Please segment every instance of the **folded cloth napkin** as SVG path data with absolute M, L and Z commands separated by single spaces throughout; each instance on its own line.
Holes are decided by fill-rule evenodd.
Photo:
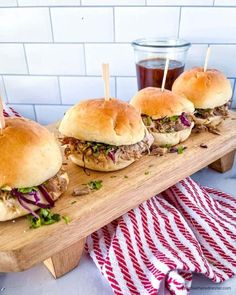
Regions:
M 124 295 L 134 294 L 149 295 L 157 294 L 161 283 L 164 279 L 166 289 L 169 294 L 183 295 L 188 294 L 192 280 L 192 272 L 203 274 L 214 282 L 222 282 L 232 277 L 236 272 L 236 198 L 217 190 L 201 186 L 188 177 L 160 194 L 155 196 L 111 223 L 105 226 L 87 238 L 86 249 L 101 272 L 107 279 L 115 294 Z M 7 116 L 20 116 L 13 108 L 7 108 L 3 115 Z
M 179 295 L 188 294 L 192 280 L 192 272 L 203 274 L 214 282 L 222 282 L 232 277 L 236 272 L 236 198 L 229 195 L 207 187 L 202 187 L 188 177 L 160 194 L 155 196 L 111 223 L 89 236 L 87 240 L 86 248 L 100 271 L 108 281 L 115 294 L 123 295 L 134 294 L 157 294 L 161 281 L 165 280 L 165 286 L 169 293 Z

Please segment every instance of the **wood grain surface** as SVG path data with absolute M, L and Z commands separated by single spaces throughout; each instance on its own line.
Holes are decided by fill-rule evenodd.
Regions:
M 0 223 L 0 272 L 22 271 L 28 268 L 51 257 L 58 257 L 54 255 L 75 244 L 86 237 L 90 234 L 156 194 L 166 189 L 179 181 L 214 162 L 225 155 L 236 149 L 236 114 L 231 112 L 231 117 L 224 122 L 220 128 L 222 134 L 220 136 L 209 133 L 193 134 L 184 144 L 187 148 L 182 155 L 174 154 L 169 154 L 162 157 L 146 156 L 129 167 L 117 172 L 110 173 L 90 172 L 90 176 L 87 176 L 82 169 L 69 162 L 65 167 L 68 171 L 70 182 L 68 190 L 57 202 L 53 211 L 69 217 L 71 222 L 66 225 L 64 221 L 48 226 L 44 226 L 37 229 L 29 229 L 28 220 L 24 217 L 17 219 L 14 224 L 12 221 Z M 73 189 L 77 187 L 81 184 L 87 183 L 91 180 L 103 180 L 103 187 L 99 190 L 88 195 L 77 197 L 72 196 Z M 208 148 L 205 149 L 200 147 L 201 142 L 207 144 Z

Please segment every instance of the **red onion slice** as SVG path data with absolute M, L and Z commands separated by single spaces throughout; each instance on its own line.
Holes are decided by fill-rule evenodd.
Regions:
M 18 201 L 23 208 L 31 213 L 32 215 L 38 219 L 39 219 L 39 216 L 24 203 L 26 202 L 24 202 L 22 197 L 23 197 L 21 193 L 16 190 L 18 189 L 13 189 L 12 192 L 13 195 L 16 196 Z
M 41 185 L 37 187 L 39 188 L 39 189 L 41 193 L 42 193 L 46 200 L 52 208 L 54 205 L 54 201 L 51 197 L 50 195 L 44 187 L 45 186 Z
M 191 123 L 186 116 L 187 115 L 183 112 L 180 117 L 181 123 L 186 126 L 189 127 L 191 126 Z
M 115 152 L 116 151 L 112 150 L 108 152 L 108 156 L 110 157 L 114 164 L 115 162 Z

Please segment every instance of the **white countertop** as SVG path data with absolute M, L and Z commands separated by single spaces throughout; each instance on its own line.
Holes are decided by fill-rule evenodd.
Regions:
M 31 269 L 21 273 L 0 273 L 0 295 L 62 295 L 66 294 L 75 295 L 109 295 L 113 293 L 105 279 L 100 274 L 94 263 L 88 255 L 84 254 L 81 260 L 79 267 L 57 280 L 54 279 L 45 267 L 41 264 L 36 266 Z M 236 197 L 236 160 L 233 169 L 225 174 L 221 174 L 206 168 L 193 175 L 192 177 L 201 184 L 220 189 L 233 195 Z M 191 294 L 198 295 L 236 295 L 236 277 L 221 284 L 215 284 L 201 275 L 195 275 L 193 281 Z

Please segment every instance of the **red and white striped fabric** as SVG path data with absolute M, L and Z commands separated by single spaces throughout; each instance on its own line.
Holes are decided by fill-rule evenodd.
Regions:
M 88 237 L 86 247 L 95 263 L 101 272 L 107 279 L 115 294 L 123 295 L 134 294 L 157 294 L 161 281 L 165 279 L 165 286 L 168 293 L 177 295 L 188 294 L 192 280 L 192 273 L 199 273 L 203 274 L 214 282 L 222 282 L 232 277 L 236 272 L 236 198 L 216 190 L 200 186 L 189 177 L 164 192 L 152 198 Z
M 236 272 L 236 198 L 229 195 L 210 188 L 200 186 L 189 177 L 158 195 L 153 197 L 136 208 L 89 236 L 87 240 L 86 248 L 100 271 L 107 279 L 115 294 L 119 295 L 142 294 L 153 295 L 157 293 L 163 280 L 168 293 L 179 295 L 188 294 L 192 280 L 192 273 L 199 273 L 203 274 L 214 282 L 222 282 L 232 277 Z M 21 117 L 13 108 L 7 108 L 3 115 L 8 116 L 12 115 Z

